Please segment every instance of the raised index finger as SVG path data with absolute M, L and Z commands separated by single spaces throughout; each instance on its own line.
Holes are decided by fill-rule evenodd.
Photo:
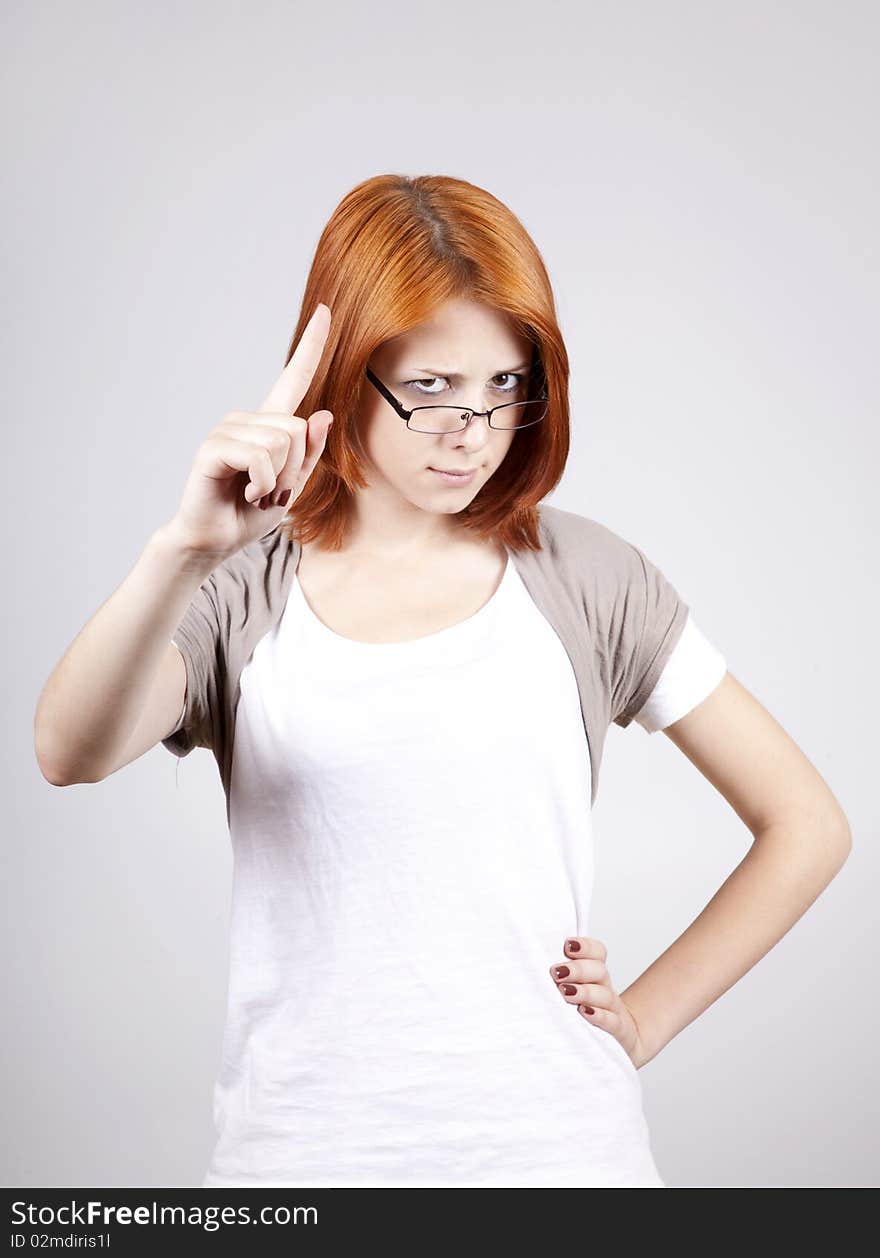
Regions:
M 329 330 L 331 314 L 329 307 L 323 303 L 318 303 L 289 361 L 260 407 L 258 411 L 294 414 L 308 389 L 320 361 Z

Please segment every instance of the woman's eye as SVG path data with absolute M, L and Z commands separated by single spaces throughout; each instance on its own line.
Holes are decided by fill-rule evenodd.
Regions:
M 508 372 L 499 373 L 500 376 L 505 376 L 514 379 L 516 383 L 503 391 L 511 391 L 516 389 L 522 381 L 524 377 L 519 373 Z
M 405 387 L 415 386 L 419 386 L 419 390 L 425 392 L 433 392 L 437 390 L 422 390 L 421 386 L 430 382 L 433 381 L 445 379 L 445 377 L 432 377 L 420 380 L 412 380 L 405 382 Z
M 524 376 L 520 373 L 510 372 L 504 372 L 496 374 L 495 380 L 506 378 L 515 382 L 506 386 L 496 386 L 503 392 L 511 392 L 516 390 L 524 380 Z M 430 377 L 417 380 L 404 381 L 405 387 L 414 387 L 423 392 L 438 392 L 434 389 L 427 389 L 422 387 L 433 382 L 446 380 L 446 377 Z

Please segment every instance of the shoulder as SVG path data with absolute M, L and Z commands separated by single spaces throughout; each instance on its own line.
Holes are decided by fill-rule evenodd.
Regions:
M 574 575 L 588 576 L 595 581 L 618 583 L 640 582 L 645 580 L 645 557 L 637 547 L 607 526 L 588 516 L 543 503 L 539 507 L 539 536 L 550 557 L 566 571 Z

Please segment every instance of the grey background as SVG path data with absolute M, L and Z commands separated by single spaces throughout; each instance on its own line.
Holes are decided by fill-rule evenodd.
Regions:
M 228 409 L 255 407 L 281 368 L 317 237 L 337 202 L 357 181 L 379 172 L 446 173 L 483 185 L 511 206 L 534 236 L 551 273 L 572 365 L 573 448 L 555 503 L 598 519 L 646 549 L 689 600 L 696 621 L 827 778 L 850 818 L 855 849 L 837 880 L 772 952 L 641 1072 L 656 1159 L 670 1186 L 871 1185 L 880 1179 L 876 1069 L 876 640 L 877 438 L 878 8 L 870 3 L 445 3 L 437 6 L 270 3 L 10 4 L 5 11 L 3 251 L 7 281 L 4 347 L 7 640 L 4 879 L 3 1183 L 8 1186 L 199 1185 L 213 1139 L 210 1102 L 224 1013 L 231 861 L 219 775 L 208 751 L 177 762 L 161 746 L 101 784 L 52 788 L 33 755 L 32 717 L 43 682 L 74 636 L 124 578 L 153 529 L 173 514 L 198 444 Z M 598 869 L 591 933 L 605 941 L 616 986 L 622 989 L 686 927 L 745 853 L 750 836 L 726 804 L 667 740 L 632 726 L 609 734 L 595 819 Z M 517 957 L 485 958 L 498 982 Z

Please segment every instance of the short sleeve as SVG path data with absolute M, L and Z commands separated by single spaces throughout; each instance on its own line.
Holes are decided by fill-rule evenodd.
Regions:
M 194 747 L 214 748 L 213 734 L 222 697 L 222 661 L 219 604 L 216 578 L 213 572 L 200 587 L 186 611 L 171 640 L 181 653 L 186 668 L 186 689 L 182 715 L 174 731 L 161 741 L 164 746 L 178 757 L 186 756 Z
M 728 671 L 724 654 L 701 632 L 690 614 L 681 635 L 654 687 L 641 708 L 634 716 L 634 720 L 650 734 L 665 728 L 687 714 L 714 691 Z
M 625 575 L 626 585 L 620 600 L 621 609 L 613 624 L 611 718 L 619 727 L 626 728 L 652 692 L 683 631 L 689 612 L 688 605 L 662 571 L 636 546 L 626 542 L 630 562 Z

